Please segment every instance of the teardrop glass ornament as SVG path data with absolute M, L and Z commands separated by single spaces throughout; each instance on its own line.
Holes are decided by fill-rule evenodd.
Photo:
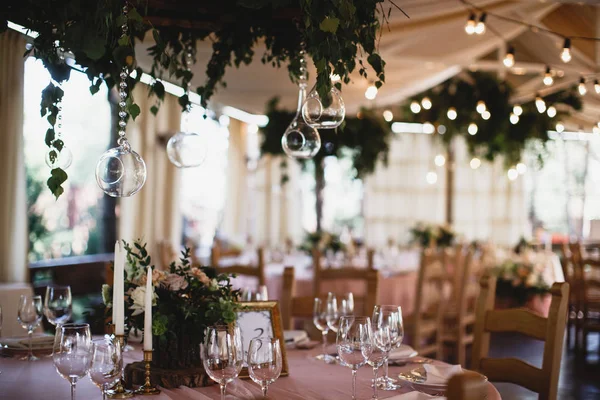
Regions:
M 170 161 L 179 168 L 199 167 L 205 160 L 207 155 L 207 147 L 204 139 L 199 134 L 190 132 L 178 132 L 170 138 L 167 144 L 167 154 Z
M 107 150 L 101 157 L 96 167 L 96 179 L 99 186 L 106 194 L 112 197 L 128 197 L 133 195 L 139 191 L 145 183 L 147 174 L 145 162 L 137 152 L 133 151 L 127 141 L 123 140 L 120 146 Z
M 315 85 L 311 90 L 306 99 L 302 107 L 302 115 L 306 123 L 315 128 L 320 129 L 332 129 L 338 127 L 343 121 L 345 117 L 345 107 L 343 99 L 339 90 L 334 85 L 328 93 L 328 102 L 324 102 L 318 93 Z
M 71 166 L 73 159 L 72 153 L 69 148 L 63 145 L 60 151 L 53 147 L 50 148 L 46 154 L 45 161 L 46 163 L 51 169 L 60 168 L 64 170 Z

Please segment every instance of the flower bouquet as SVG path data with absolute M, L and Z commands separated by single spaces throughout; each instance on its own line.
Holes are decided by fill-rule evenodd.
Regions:
M 453 245 L 457 235 L 449 225 L 442 225 L 426 224 L 419 221 L 410 231 L 412 237 L 411 242 L 416 243 L 423 247 L 428 247 L 433 244 L 437 245 L 439 247 L 449 247 Z
M 494 271 L 497 277 L 496 296 L 503 297 L 512 300 L 519 306 L 524 305 L 531 296 L 548 292 L 550 285 L 544 280 L 543 272 L 545 267 L 544 264 L 534 262 L 528 257 L 514 256 L 506 260 L 496 267 Z
M 210 267 L 191 267 L 190 250 L 186 248 L 180 259 L 171 263 L 168 271 L 164 271 L 153 269 L 152 280 L 153 288 L 152 329 L 154 353 L 152 362 L 156 368 L 178 370 L 189 368 L 201 368 L 200 345 L 204 338 L 205 327 L 213 325 L 234 323 L 237 315 L 239 291 L 233 289 L 230 283 L 230 276 L 226 274 L 217 274 L 215 269 Z M 132 246 L 125 242 L 126 257 L 124 282 L 125 298 L 125 336 L 132 330 L 136 332 L 143 328 L 147 270 L 151 265 L 151 258 L 146 249 L 146 245 L 135 241 Z M 107 309 L 111 308 L 112 288 L 108 285 L 103 285 L 103 299 Z M 188 386 L 198 386 L 197 382 Z
M 321 253 L 333 252 L 335 254 L 339 252 L 344 252 L 346 248 L 345 244 L 341 241 L 339 236 L 326 231 L 319 231 L 312 233 L 307 233 L 302 243 L 299 247 L 300 250 L 304 251 L 310 255 L 312 255 L 312 251 L 316 248 Z

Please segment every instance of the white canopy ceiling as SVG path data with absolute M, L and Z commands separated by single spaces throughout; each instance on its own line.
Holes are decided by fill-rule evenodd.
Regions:
M 592 74 L 600 71 L 600 42 L 576 40 L 572 43 L 573 60 L 565 65 L 559 57 L 564 42 L 560 37 L 533 31 L 527 27 L 487 15 L 487 32 L 483 35 L 466 35 L 464 26 L 471 11 L 460 0 L 394 0 L 411 18 L 406 18 L 399 10 L 393 9 L 389 25 L 384 27 L 378 49 L 386 63 L 386 83 L 380 90 L 375 100 L 368 101 L 363 94 L 370 83 L 356 73 L 352 83 L 343 87 L 343 95 L 348 113 L 355 113 L 361 106 L 384 107 L 397 105 L 407 98 L 438 84 L 465 69 L 487 70 L 506 78 L 515 88 L 515 102 L 532 101 L 537 91 L 544 95 L 578 83 L 582 74 Z M 498 0 L 472 0 L 473 4 L 489 12 L 523 21 L 570 36 L 600 37 L 600 1 Z M 228 88 L 220 88 L 212 100 L 211 107 L 217 109 L 222 105 L 229 105 L 254 113 L 263 113 L 268 100 L 275 96 L 280 96 L 282 106 L 292 110 L 296 105 L 297 89 L 289 80 L 287 69 L 276 69 L 260 62 L 261 51 L 257 49 L 254 61 L 251 65 L 227 69 L 225 78 Z M 568 128 L 576 129 L 581 126 L 588 130 L 600 119 L 600 97 L 589 83 L 583 112 L 574 115 Z M 205 65 L 211 54 L 210 42 L 199 45 L 198 62 L 194 67 L 194 85 L 203 84 Z M 516 65 L 510 69 L 505 68 L 502 63 L 507 43 L 515 47 Z M 542 79 L 547 64 L 556 71 L 555 82 L 551 87 L 543 86 Z M 137 51 L 139 64 L 145 69 L 150 66 L 150 60 L 141 48 Z M 311 78 L 315 76 L 313 68 Z

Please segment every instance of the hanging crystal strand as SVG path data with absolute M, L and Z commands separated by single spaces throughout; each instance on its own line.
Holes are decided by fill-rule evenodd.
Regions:
M 183 131 L 178 132 L 170 138 L 167 144 L 167 154 L 169 159 L 176 167 L 183 168 L 195 167 L 199 166 L 205 161 L 207 154 L 207 147 L 205 141 L 199 133 L 190 132 L 191 128 L 190 117 L 191 109 L 183 110 L 183 119 L 182 123 Z M 192 46 L 190 42 L 187 46 L 186 59 L 186 70 L 190 73 L 193 55 L 192 52 Z M 188 99 L 191 92 L 191 80 L 186 83 L 186 92 Z M 203 117 L 206 118 L 206 111 Z
M 56 168 L 67 169 L 72 163 L 73 158 L 72 153 L 69 148 L 65 146 L 62 137 L 62 121 L 63 117 L 62 106 L 62 101 L 57 103 L 57 112 L 56 121 L 54 129 L 55 133 L 55 137 L 46 155 L 46 164 L 52 169 Z M 55 146 L 59 141 L 62 146 Z M 60 87 L 60 83 L 56 85 Z
M 139 191 L 145 183 L 147 175 L 146 166 L 144 161 L 138 153 L 132 150 L 131 146 L 126 137 L 126 130 L 128 113 L 127 108 L 128 89 L 127 79 L 129 72 L 127 65 L 124 65 L 120 73 L 119 90 L 119 102 L 118 141 L 117 139 L 118 147 L 110 149 L 102 155 L 96 167 L 96 179 L 99 186 L 106 194 L 112 197 L 126 197 L 131 196 Z M 122 25 L 122 37 L 128 36 L 128 32 L 127 21 Z M 127 3 L 123 8 L 123 14 L 127 17 L 128 9 Z

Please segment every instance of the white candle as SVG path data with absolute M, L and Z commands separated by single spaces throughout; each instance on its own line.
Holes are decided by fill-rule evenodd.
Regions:
M 117 317 L 116 312 L 116 307 L 117 301 L 115 285 L 115 279 L 117 267 L 117 260 L 119 252 L 119 243 L 117 240 L 115 243 L 114 257 L 113 276 L 112 302 L 112 324 L 116 326 L 116 321 Z
M 152 351 L 153 348 L 152 343 L 152 296 L 153 292 L 152 277 L 152 269 L 153 268 L 149 267 L 147 273 L 147 277 L 145 297 L 144 329 L 144 334 L 143 351 Z
M 113 286 L 113 304 L 114 310 L 113 317 L 114 315 L 115 333 L 117 335 L 124 335 L 124 268 L 125 256 L 121 249 L 120 243 L 117 241 L 115 248 L 115 264 Z

